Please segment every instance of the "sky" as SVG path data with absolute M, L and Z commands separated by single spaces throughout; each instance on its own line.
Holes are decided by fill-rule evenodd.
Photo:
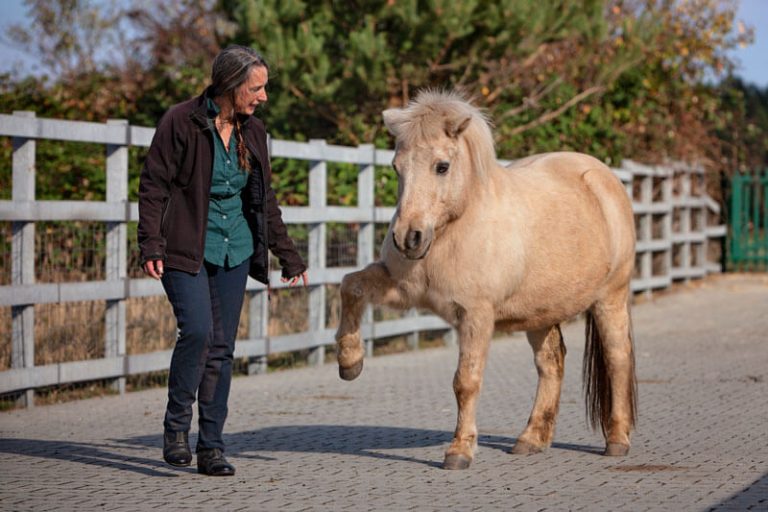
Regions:
M 764 87 L 768 87 L 768 0 L 741 0 L 736 20 L 742 20 L 748 25 L 753 27 L 755 32 L 755 43 L 743 49 L 739 48 L 732 54 L 740 63 L 737 73 L 748 82 Z
M 743 49 L 739 48 L 732 53 L 736 61 L 740 64 L 736 72 L 746 81 L 762 87 L 768 87 L 768 0 L 741 0 L 737 20 L 741 20 L 755 29 L 755 43 Z M 15 65 L 27 70 L 34 69 L 23 61 L 31 57 L 22 50 L 10 45 L 4 35 L 7 27 L 12 24 L 28 22 L 23 0 L 0 0 L 0 72 L 12 71 Z

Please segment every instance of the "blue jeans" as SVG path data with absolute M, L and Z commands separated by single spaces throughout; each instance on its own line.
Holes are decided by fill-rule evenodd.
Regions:
M 249 267 L 249 260 L 233 268 L 224 268 L 205 262 L 197 275 L 168 268 L 161 279 L 177 320 L 178 335 L 170 364 L 168 401 L 164 424 L 165 431 L 187 432 L 191 429 L 192 407 L 197 396 L 199 417 L 199 431 L 197 451 L 215 448 L 224 449 L 222 434 L 224 424 L 228 411 L 227 402 L 230 389 L 234 348 Z

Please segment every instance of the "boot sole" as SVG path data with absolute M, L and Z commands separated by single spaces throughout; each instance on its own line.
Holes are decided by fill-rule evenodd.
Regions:
M 203 468 L 198 468 L 198 473 L 201 474 L 208 476 L 222 477 L 227 476 L 233 476 L 235 475 L 235 471 L 230 472 L 210 473 L 206 472 Z
M 175 462 L 170 460 L 164 457 L 164 461 L 168 464 L 175 467 L 189 467 L 191 464 L 191 459 L 187 462 Z

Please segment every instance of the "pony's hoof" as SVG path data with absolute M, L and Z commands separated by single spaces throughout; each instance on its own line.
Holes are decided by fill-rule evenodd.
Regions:
M 359 376 L 362 371 L 363 367 L 363 358 L 359 362 L 348 368 L 345 368 L 339 365 L 339 374 L 342 379 L 349 381 L 353 380 Z
M 540 453 L 544 451 L 544 447 L 537 446 L 527 442 L 523 441 L 517 441 L 511 451 L 512 454 L 519 455 L 530 455 Z
M 444 461 L 443 468 L 447 470 L 460 470 L 469 468 L 472 461 L 472 459 L 464 455 L 460 454 L 446 454 Z
M 605 450 L 604 455 L 607 456 L 624 456 L 628 455 L 630 447 L 629 445 L 618 443 L 608 443 Z

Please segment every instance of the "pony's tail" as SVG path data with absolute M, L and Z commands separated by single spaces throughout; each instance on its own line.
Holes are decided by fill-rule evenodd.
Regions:
M 585 402 L 588 419 L 593 429 L 600 427 L 605 436 L 611 417 L 612 391 L 609 372 L 605 359 L 603 343 L 593 313 L 589 310 L 586 315 L 586 345 L 584 355 L 582 376 L 585 394 Z M 635 360 L 631 315 L 628 311 L 629 318 L 628 327 L 628 339 L 631 353 L 629 375 L 630 382 L 627 399 L 630 405 L 630 428 L 634 427 L 637 415 L 637 383 L 635 371 Z

